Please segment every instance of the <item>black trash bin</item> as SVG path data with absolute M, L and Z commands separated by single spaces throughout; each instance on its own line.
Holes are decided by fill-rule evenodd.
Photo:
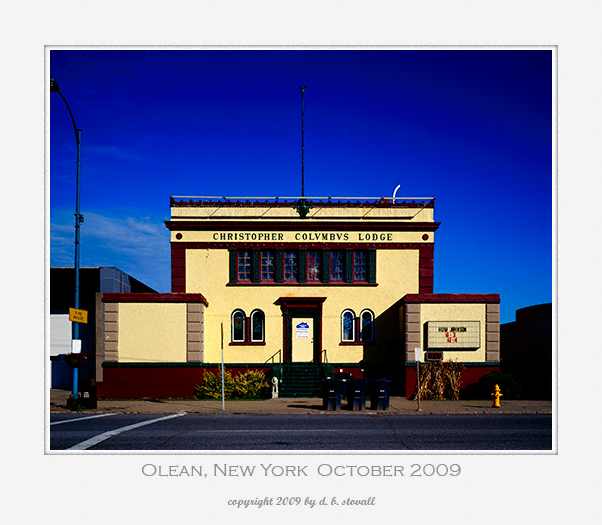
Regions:
M 341 391 L 340 384 L 341 382 L 337 379 L 327 378 L 322 381 L 323 397 L 323 409 L 328 411 L 331 410 L 340 410 L 341 406 Z
M 349 381 L 353 379 L 352 374 L 348 373 L 344 373 L 335 373 L 335 380 L 339 381 L 339 385 L 342 399 L 347 399 L 347 386 Z
M 389 407 L 391 381 L 384 379 L 377 379 L 372 382 L 370 395 L 371 403 L 371 409 L 376 410 L 387 410 Z
M 364 410 L 366 403 L 367 380 L 361 379 L 349 379 L 347 382 L 347 405 L 350 410 Z
M 83 406 L 88 409 L 93 409 L 97 408 L 97 388 L 95 380 L 85 380 L 82 385 L 81 389 L 81 393 L 80 400 Z

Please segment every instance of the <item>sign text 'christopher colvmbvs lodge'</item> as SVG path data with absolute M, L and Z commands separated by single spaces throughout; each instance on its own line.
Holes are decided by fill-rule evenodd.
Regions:
M 202 239 L 220 242 L 247 242 L 251 241 L 258 242 L 328 242 L 332 243 L 351 242 L 400 242 L 399 234 L 392 232 L 292 232 L 270 232 L 249 231 L 245 232 L 204 232 L 207 239 Z

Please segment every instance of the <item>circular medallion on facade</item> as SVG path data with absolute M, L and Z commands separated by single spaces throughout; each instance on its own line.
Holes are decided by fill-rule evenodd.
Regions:
M 176 235 L 176 239 L 180 240 L 181 238 L 182 240 L 182 235 L 181 233 L 177 233 Z
M 424 234 L 422 237 L 422 239 L 426 241 L 427 240 L 429 239 L 429 235 L 428 234 Z

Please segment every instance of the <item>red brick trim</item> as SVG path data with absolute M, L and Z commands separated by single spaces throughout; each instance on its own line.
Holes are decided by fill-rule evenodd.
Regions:
M 200 293 L 104 293 L 101 301 L 107 303 L 115 302 L 142 303 L 202 303 L 208 307 L 207 299 Z
M 289 222 L 273 221 L 268 219 L 251 221 L 199 219 L 195 220 L 164 221 L 167 228 L 171 231 L 226 231 L 236 229 L 236 231 L 250 230 L 273 231 L 303 231 L 312 232 L 317 230 L 324 231 L 337 231 L 344 229 L 351 231 L 436 231 L 441 224 L 437 222 L 409 222 L 395 221 L 379 222 L 363 221 L 341 222 L 337 220 L 326 222 L 314 220 L 302 222 L 295 218 Z
M 419 245 L 419 294 L 432 294 L 434 287 L 434 244 L 429 244 L 427 245 Z
M 186 293 L 186 264 L 185 253 L 186 247 L 177 244 L 171 243 L 171 278 L 172 282 L 171 285 L 172 293 Z
M 419 294 L 406 294 L 401 300 L 402 303 L 480 303 L 500 303 L 500 298 L 499 294 L 447 294 L 425 293 L 421 293 Z

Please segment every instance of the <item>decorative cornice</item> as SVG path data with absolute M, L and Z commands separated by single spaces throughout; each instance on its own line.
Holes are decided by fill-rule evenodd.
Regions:
M 390 221 L 377 223 L 360 220 L 329 222 L 321 222 L 296 219 L 292 222 L 277 220 L 223 220 L 200 219 L 196 220 L 186 220 L 164 221 L 167 228 L 171 231 L 228 231 L 234 228 L 238 231 L 251 230 L 274 231 L 338 231 L 342 230 L 357 231 L 436 231 L 441 223 L 437 222 L 410 222 Z
M 303 307 L 307 306 L 316 307 L 320 306 L 328 298 L 324 297 L 280 297 L 274 304 L 290 307 Z
M 207 299 L 200 293 L 103 293 L 102 297 L 102 301 L 106 303 L 116 302 L 141 303 L 201 303 L 208 307 Z
M 406 294 L 399 302 L 408 304 L 409 303 L 500 303 L 500 298 L 499 294 L 450 294 L 424 293 L 422 294 Z
M 434 208 L 434 198 L 426 199 L 404 200 L 384 198 L 365 199 L 353 201 L 333 200 L 327 198 L 321 199 L 288 199 L 280 200 L 276 198 L 263 200 L 261 199 L 215 199 L 196 197 L 192 197 L 188 199 L 182 198 L 178 200 L 172 196 L 170 198 L 170 207 L 223 207 L 227 208 L 236 207 L 243 208 L 266 207 L 290 208 L 298 205 L 300 200 L 306 200 L 321 207 L 334 208 Z

